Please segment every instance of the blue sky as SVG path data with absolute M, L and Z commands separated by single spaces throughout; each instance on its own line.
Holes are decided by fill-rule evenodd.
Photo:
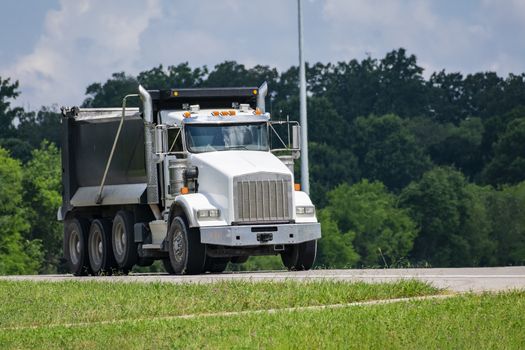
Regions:
M 113 72 L 124 71 L 134 74 L 161 64 L 168 65 L 187 61 L 193 66 L 212 66 L 225 60 L 235 60 L 248 66 L 259 64 L 274 66 L 281 70 L 297 63 L 296 0 L 37 0 L 3 0 L 0 15 L 0 76 L 20 81 L 22 94 L 16 103 L 33 110 L 43 105 L 74 105 L 82 102 L 86 86 L 93 82 L 104 82 Z M 455 0 L 304 0 L 305 54 L 307 61 L 333 62 L 364 58 L 368 54 L 379 58 L 392 49 L 403 47 L 418 57 L 418 63 L 426 69 L 425 75 L 441 69 L 466 73 L 491 70 L 505 76 L 510 72 L 519 74 L 525 71 L 525 4 L 524 0 Z

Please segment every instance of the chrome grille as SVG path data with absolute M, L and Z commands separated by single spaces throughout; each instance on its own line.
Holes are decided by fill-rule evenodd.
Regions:
M 292 189 L 291 178 L 286 175 L 274 174 L 257 175 L 247 176 L 234 179 L 235 201 L 235 222 L 259 222 L 288 221 L 292 219 L 292 200 L 291 202 Z

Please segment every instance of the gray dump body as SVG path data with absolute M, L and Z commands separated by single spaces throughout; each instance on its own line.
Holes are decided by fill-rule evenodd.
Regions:
M 97 205 L 96 200 L 104 172 L 122 114 L 122 109 L 99 109 L 95 110 L 85 109 L 72 109 L 65 112 L 62 124 L 63 149 L 62 153 L 63 175 L 63 195 L 62 218 L 75 207 L 87 207 Z M 123 204 L 139 204 L 146 203 L 145 192 L 147 186 L 144 135 L 144 122 L 137 108 L 127 108 L 125 120 L 106 179 L 104 187 L 102 205 Z

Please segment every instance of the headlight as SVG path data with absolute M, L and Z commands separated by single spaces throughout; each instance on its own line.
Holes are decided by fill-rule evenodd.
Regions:
M 198 210 L 197 212 L 197 216 L 199 219 L 212 218 L 218 218 L 220 215 L 220 210 L 218 209 L 206 209 L 202 210 Z
M 315 207 L 313 206 L 297 206 L 296 209 L 296 214 L 299 215 L 304 215 L 311 216 L 315 214 Z

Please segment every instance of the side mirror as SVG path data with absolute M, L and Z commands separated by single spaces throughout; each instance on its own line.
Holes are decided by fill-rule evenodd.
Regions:
M 167 130 L 164 125 L 157 125 L 155 128 L 155 153 L 158 154 L 162 154 L 167 153 L 168 149 L 167 148 Z
M 299 150 L 301 147 L 301 131 L 300 133 L 301 127 L 298 125 L 293 125 L 292 128 L 292 149 L 295 150 Z

